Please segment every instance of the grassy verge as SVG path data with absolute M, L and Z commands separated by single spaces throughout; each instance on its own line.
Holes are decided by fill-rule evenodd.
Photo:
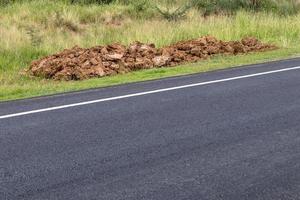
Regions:
M 68 82 L 59 82 L 39 79 L 37 78 L 20 77 L 20 79 L 17 83 L 13 82 L 8 85 L 0 85 L 0 99 L 1 101 L 25 98 L 71 91 L 116 85 L 120 84 L 136 82 L 140 81 L 151 80 L 168 77 L 210 71 L 243 65 L 263 62 L 285 58 L 300 56 L 300 49 L 283 49 L 275 51 L 260 53 L 254 53 L 246 55 L 230 56 L 219 56 L 209 60 L 198 63 L 189 64 L 170 68 L 162 68 L 138 71 L 123 75 L 118 75 L 111 77 L 106 77 L 99 79 L 91 79 L 78 82 L 74 81 Z
M 60 1 L 56 2 L 37 0 L 23 3 L 17 3 L 0 8 L 0 101 L 30 97 L 69 91 L 113 85 L 179 75 L 208 71 L 240 65 L 266 61 L 293 56 L 300 53 L 300 15 L 296 15 L 283 17 L 269 13 L 254 13 L 242 11 L 233 16 L 211 16 L 204 19 L 195 9 L 189 12 L 186 19 L 178 22 L 169 22 L 151 12 L 135 13 L 132 6 L 115 4 L 107 5 L 70 5 Z M 176 67 L 147 70 L 98 79 L 94 79 L 77 82 L 60 82 L 24 76 L 21 72 L 27 67 L 32 60 L 76 45 L 86 47 L 117 42 L 127 44 L 137 40 L 154 43 L 158 46 L 167 45 L 177 41 L 198 37 L 209 34 L 225 40 L 236 40 L 246 36 L 254 36 L 265 42 L 273 43 L 281 47 L 279 50 L 268 52 L 226 57 L 219 56 L 209 60 L 194 64 L 190 64 Z

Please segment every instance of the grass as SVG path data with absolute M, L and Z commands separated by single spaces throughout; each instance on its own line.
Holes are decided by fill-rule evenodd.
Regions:
M 138 13 L 132 5 L 111 4 L 107 5 L 84 5 L 76 4 L 72 5 L 58 1 L 54 3 L 50 1 L 37 0 L 21 3 L 16 3 L 0 8 L 0 101 L 16 99 L 77 90 L 113 85 L 192 73 L 208 71 L 240 65 L 294 56 L 300 54 L 300 15 L 280 16 L 269 13 L 256 13 L 241 11 L 232 16 L 212 16 L 205 18 L 201 16 L 197 10 L 191 10 L 187 15 L 186 19 L 176 22 L 169 22 L 151 11 Z M 87 47 L 118 42 L 125 44 L 138 40 L 144 42 L 154 43 L 158 46 L 163 46 L 181 40 L 195 38 L 209 34 L 224 40 L 236 40 L 246 36 L 254 36 L 266 42 L 274 43 L 282 48 L 276 51 L 235 56 L 219 56 L 212 59 L 195 64 L 191 64 L 170 68 L 165 68 L 139 71 L 128 74 L 76 82 L 61 82 L 30 77 L 21 74 L 34 59 L 77 45 Z

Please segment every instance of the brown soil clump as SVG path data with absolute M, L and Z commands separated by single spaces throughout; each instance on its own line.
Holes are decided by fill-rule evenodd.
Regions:
M 31 75 L 58 80 L 80 80 L 95 77 L 101 77 L 125 73 L 136 70 L 179 65 L 183 63 L 194 62 L 205 59 L 217 54 L 227 54 L 232 55 L 251 52 L 271 50 L 276 48 L 274 45 L 264 44 L 255 38 L 245 38 L 240 41 L 232 41 L 226 42 L 219 40 L 211 36 L 206 36 L 194 40 L 184 41 L 162 48 L 155 48 L 155 44 L 145 44 L 138 42 L 132 44 L 127 47 L 120 44 L 113 44 L 106 46 L 98 46 L 90 48 L 81 48 L 76 46 L 71 49 L 67 49 L 59 53 L 32 62 L 29 69 Z

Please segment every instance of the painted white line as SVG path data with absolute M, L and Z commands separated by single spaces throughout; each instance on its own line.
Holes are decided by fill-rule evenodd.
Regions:
M 52 107 L 41 109 L 34 110 L 23 112 L 16 113 L 5 115 L 0 116 L 0 119 L 3 119 L 32 114 L 62 109 L 81 106 L 91 104 L 115 100 L 128 98 L 133 97 L 140 96 L 157 93 L 181 89 L 212 84 L 217 83 L 224 82 L 241 79 L 260 76 L 277 73 L 283 72 L 300 69 L 300 66 L 296 66 L 298 67 L 294 67 L 276 70 L 258 73 L 245 75 L 234 77 L 216 80 L 191 84 L 173 87 L 166 88 L 137 93 L 113 97 L 94 100 L 64 105 Z

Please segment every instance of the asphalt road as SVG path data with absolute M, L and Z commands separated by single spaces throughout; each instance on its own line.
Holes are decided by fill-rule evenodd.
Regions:
M 176 89 L 71 107 L 9 117 L 2 117 L 11 114 L 95 100 L 204 82 L 231 78 L 300 66 L 300 59 L 288 60 L 233 69 L 120 86 L 38 98 L 0 103 L 0 179 L 0 200 L 32 199 L 37 200 L 75 200 L 80 199 L 94 200 L 111 199 L 182 200 L 245 200 L 300 200 L 300 69 L 296 69 L 189 87 Z

